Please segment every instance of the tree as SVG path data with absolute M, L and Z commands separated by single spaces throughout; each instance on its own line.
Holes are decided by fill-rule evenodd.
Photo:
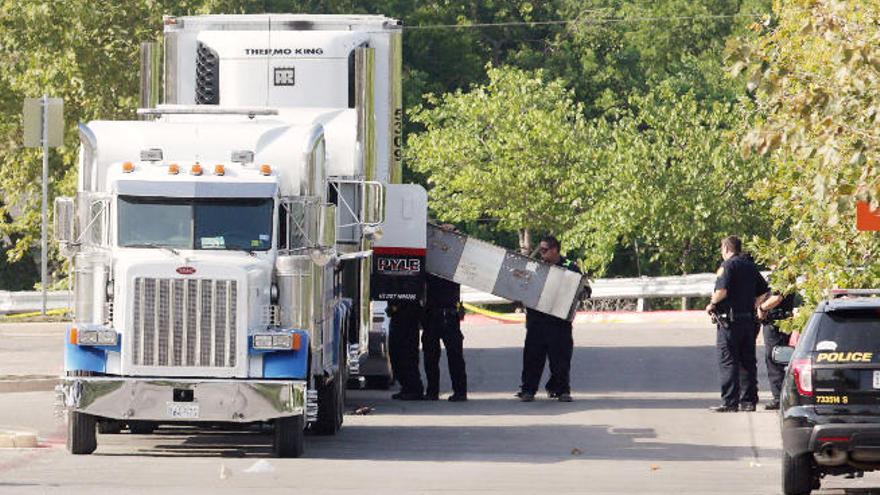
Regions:
M 862 199 L 877 207 L 880 196 L 880 173 L 876 165 L 880 152 L 880 43 L 880 1 L 851 2 L 792 0 L 775 2 L 774 16 L 752 27 L 761 35 L 753 39 L 731 41 L 729 48 L 733 72 L 744 72 L 749 76 L 748 89 L 757 97 L 759 120 L 742 142 L 744 156 L 756 153 L 769 156 L 774 170 L 754 196 L 772 201 L 776 235 L 754 240 L 760 259 L 779 265 L 772 281 L 778 290 L 803 290 L 808 306 L 822 298 L 825 290 L 836 287 L 880 287 L 880 240 L 875 233 L 855 230 L 855 202 Z M 807 315 L 804 311 L 794 325 L 802 324 Z
M 431 107 L 417 107 L 412 114 L 412 120 L 426 128 L 424 132 L 410 136 L 407 146 L 407 159 L 412 168 L 426 175 L 430 191 L 430 206 L 443 220 L 460 222 L 489 217 L 497 219 L 499 229 L 518 232 L 521 251 L 530 251 L 532 232 L 562 231 L 570 217 L 571 204 L 580 191 L 579 181 L 572 178 L 572 171 L 583 167 L 574 166 L 582 159 L 583 132 L 585 125 L 581 107 L 561 80 L 546 81 L 543 71 L 528 72 L 510 67 L 496 67 L 487 66 L 488 83 L 465 92 L 459 91 L 441 96 L 428 95 L 425 102 Z
M 65 146 L 53 150 L 50 156 L 50 196 L 72 193 L 76 187 L 77 123 L 97 118 L 133 117 L 137 94 L 137 57 L 139 41 L 155 38 L 161 15 L 161 5 L 146 0 L 126 3 L 73 1 L 65 2 L 24 2 L 0 0 L 0 103 L 0 188 L 5 196 L 0 211 L 0 237 L 12 242 L 7 254 L 11 262 L 26 258 L 39 237 L 40 213 L 40 155 L 38 150 L 22 148 L 21 111 L 23 99 L 47 93 L 65 99 Z
M 578 100 L 583 102 L 588 115 L 595 116 L 625 108 L 631 94 L 643 94 L 655 85 L 671 77 L 677 77 L 691 59 L 709 57 L 719 61 L 726 38 L 739 32 L 759 14 L 769 11 L 769 0 L 707 0 L 696 2 L 688 0 L 567 0 L 560 4 L 560 18 L 576 20 L 549 39 L 545 57 L 536 61 L 552 74 L 571 82 Z M 693 88 L 698 98 L 712 96 L 714 80 Z M 709 73 L 708 78 L 713 79 L 715 74 Z
M 646 272 L 656 274 L 688 273 L 713 270 L 717 264 L 719 240 L 730 233 L 747 234 L 762 234 L 768 225 L 764 204 L 748 199 L 746 194 L 756 180 L 764 176 L 762 160 L 739 158 L 736 128 L 747 112 L 735 101 L 699 101 L 691 89 L 681 95 L 676 92 L 677 85 L 670 79 L 641 96 L 631 96 L 626 105 L 632 110 L 624 110 L 612 124 L 599 119 L 592 123 L 590 146 L 598 148 L 589 183 L 595 190 L 589 195 L 596 200 L 589 208 L 581 208 L 576 221 L 564 237 L 569 243 L 582 247 L 586 265 L 599 274 L 608 265 L 618 242 L 646 254 L 651 266 Z

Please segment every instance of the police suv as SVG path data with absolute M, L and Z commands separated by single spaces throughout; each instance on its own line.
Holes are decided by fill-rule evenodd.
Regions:
M 828 475 L 862 475 L 865 471 L 880 470 L 880 296 L 880 290 L 838 290 L 831 292 L 833 297 L 819 304 L 806 326 L 795 348 L 778 346 L 772 351 L 775 362 L 788 365 L 781 398 L 781 427 L 783 442 L 783 490 L 786 495 L 807 494 L 820 487 L 820 479 Z

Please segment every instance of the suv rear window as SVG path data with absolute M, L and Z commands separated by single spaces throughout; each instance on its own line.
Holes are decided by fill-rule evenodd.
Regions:
M 820 316 L 817 322 L 816 335 L 814 347 L 814 351 L 871 351 L 880 350 L 880 309 L 872 308 L 867 309 L 839 310 L 825 313 Z

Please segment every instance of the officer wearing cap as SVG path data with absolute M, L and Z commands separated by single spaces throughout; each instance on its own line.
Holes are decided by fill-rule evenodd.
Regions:
M 549 361 L 551 375 L 545 387 L 549 397 L 557 399 L 562 402 L 571 402 L 570 385 L 570 368 L 573 351 L 572 322 L 528 308 L 526 315 L 526 337 L 523 352 L 523 365 L 520 390 L 516 395 L 521 401 L 528 402 L 533 401 L 537 392 L 544 367 L 545 361 Z M 576 263 L 560 255 L 560 242 L 553 236 L 546 236 L 540 240 L 539 252 L 543 261 L 577 272 L 582 273 Z
M 765 361 L 768 379 L 773 397 L 772 401 L 764 406 L 764 410 L 778 410 L 780 406 L 779 398 L 782 384 L 785 374 L 785 365 L 775 363 L 772 358 L 773 348 L 777 346 L 789 346 L 791 335 L 780 331 L 778 322 L 791 317 L 798 302 L 795 293 L 790 293 L 783 296 L 780 292 L 775 291 L 758 305 L 757 314 L 761 323 L 765 349 Z
M 729 236 L 721 241 L 721 253 L 724 260 L 718 271 L 715 288 L 706 310 L 717 321 L 716 347 L 718 355 L 721 380 L 721 392 L 723 403 L 709 409 L 716 412 L 754 411 L 758 400 L 756 346 L 757 323 L 755 312 L 757 302 L 762 300 L 770 288 L 751 258 L 743 254 L 741 240 L 735 236 Z

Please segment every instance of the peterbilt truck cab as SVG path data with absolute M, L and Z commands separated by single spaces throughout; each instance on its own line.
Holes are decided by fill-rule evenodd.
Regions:
M 342 425 L 346 381 L 363 368 L 387 374 L 383 327 L 371 325 L 371 281 L 373 249 L 384 229 L 394 238 L 416 243 L 397 247 L 424 249 L 424 237 L 394 234 L 395 226 L 385 220 L 386 198 L 398 198 L 417 214 L 404 215 L 424 227 L 424 190 L 418 187 L 392 192 L 400 179 L 400 22 L 380 16 L 259 15 L 165 18 L 163 44 L 146 48 L 140 119 L 128 121 L 95 121 L 80 125 L 81 146 L 77 197 L 56 199 L 55 232 L 63 252 L 72 259 L 75 315 L 65 338 L 65 373 L 60 390 L 68 416 L 68 449 L 75 454 L 89 454 L 97 448 L 96 430 L 144 432 L 159 424 L 264 423 L 273 427 L 275 455 L 294 458 L 303 452 L 303 429 L 333 435 Z

